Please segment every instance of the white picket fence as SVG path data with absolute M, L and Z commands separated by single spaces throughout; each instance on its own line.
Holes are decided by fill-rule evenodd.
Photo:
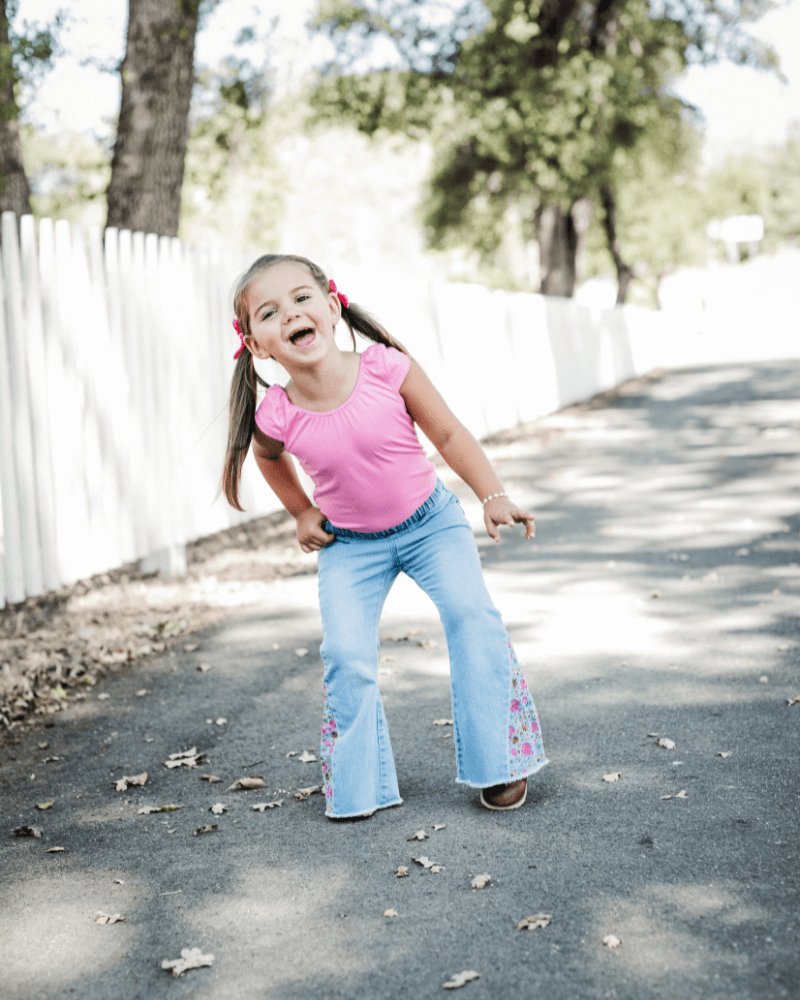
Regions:
M 220 496 L 218 486 L 226 436 L 228 390 L 236 339 L 231 330 L 230 289 L 248 260 L 214 250 L 189 248 L 175 239 L 114 230 L 85 232 L 65 222 L 2 216 L 0 287 L 0 501 L 2 508 L 0 607 L 127 563 L 160 555 L 160 565 L 179 569 L 186 542 L 279 508 L 248 459 L 242 490 L 246 516 L 232 511 Z M 567 300 L 431 281 L 420 273 L 344 267 L 334 275 L 341 288 L 376 313 L 422 363 L 460 417 L 479 437 L 529 420 L 610 387 L 658 363 L 663 316 L 643 309 L 590 310 Z M 272 381 L 281 374 L 269 368 L 263 373 Z

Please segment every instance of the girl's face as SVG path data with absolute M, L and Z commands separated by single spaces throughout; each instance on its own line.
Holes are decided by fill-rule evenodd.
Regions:
M 257 358 L 273 358 L 288 369 L 319 360 L 326 355 L 333 340 L 334 325 L 340 316 L 340 305 L 336 295 L 322 290 L 304 265 L 293 261 L 288 261 L 270 266 L 254 278 L 245 292 L 245 302 L 248 313 L 250 332 L 244 339 L 247 346 Z

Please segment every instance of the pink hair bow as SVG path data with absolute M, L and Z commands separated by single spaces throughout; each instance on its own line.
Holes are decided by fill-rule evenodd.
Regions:
M 239 320 L 233 318 L 232 323 L 233 328 L 240 340 L 240 346 L 233 355 L 233 359 L 236 360 L 245 349 L 244 338 Z
M 341 304 L 346 309 L 349 305 L 349 300 L 348 296 L 338 290 L 334 279 L 329 279 L 329 291 L 336 294 Z

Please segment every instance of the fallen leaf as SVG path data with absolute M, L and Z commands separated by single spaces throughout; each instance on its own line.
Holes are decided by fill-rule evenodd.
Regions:
M 385 910 L 383 916 L 386 918 L 394 918 L 398 916 L 398 911 L 392 908 Z
M 41 829 L 36 827 L 24 826 L 16 827 L 12 832 L 13 836 L 18 837 L 28 837 L 41 838 Z
M 483 889 L 491 880 L 491 876 L 488 872 L 483 874 L 476 875 L 470 883 L 470 887 L 474 889 Z
M 196 670 L 200 672 L 208 672 L 211 668 L 209 664 L 205 663 L 198 663 L 196 666 Z
M 117 913 L 112 915 L 104 913 L 103 911 L 98 911 L 95 920 L 96 923 L 101 925 L 112 924 L 125 921 L 126 917 L 124 915 Z
M 55 846 L 47 849 L 45 853 L 58 853 L 65 852 L 65 848 L 62 846 Z
M 546 928 L 551 922 L 552 918 L 551 914 L 540 913 L 538 914 L 530 915 L 524 918 L 517 925 L 517 930 L 533 930 Z
M 221 717 L 218 718 L 214 720 L 214 724 L 221 727 L 227 724 L 227 718 Z
M 255 811 L 263 812 L 269 809 L 277 808 L 282 806 L 284 799 L 279 799 L 269 802 L 253 804 L 251 808 Z
M 322 785 L 316 785 L 298 789 L 293 794 L 293 798 L 299 801 L 303 801 L 307 799 L 312 795 L 317 793 L 321 793 L 322 789 Z
M 49 809 L 53 806 L 54 802 L 52 801 L 47 801 L 36 804 L 36 808 L 42 811 Z
M 300 762 L 307 763 L 316 762 L 318 759 L 316 755 L 309 751 L 305 750 L 296 758 Z
M 660 796 L 660 800 L 679 799 L 684 799 L 688 798 L 686 790 L 682 790 L 678 792 L 671 794 L 667 794 Z
M 789 706 L 797 704 L 800 704 L 800 695 L 793 696 L 795 697 L 785 699 L 787 705 Z
M 265 782 L 263 778 L 259 776 L 252 776 L 238 779 L 229 785 L 226 791 L 245 790 L 251 790 L 265 787 Z
M 732 756 L 732 752 L 727 751 L 729 752 L 721 751 L 723 752 L 717 752 L 716 756 L 723 758 L 727 758 L 731 756 Z
M 467 970 L 453 975 L 450 980 L 442 984 L 443 988 L 448 989 L 454 989 L 464 987 L 468 982 L 480 979 L 480 974 L 472 970 Z
M 146 806 L 137 810 L 137 814 L 148 814 L 173 811 L 181 809 L 182 806 L 175 804 L 167 804 L 160 806 Z
M 135 692 L 135 696 L 138 697 L 143 697 L 149 694 L 149 689 L 145 688 L 144 688 Z
M 656 738 L 661 734 L 655 732 L 651 732 L 646 734 L 648 738 Z
M 228 811 L 226 806 L 221 803 L 214 803 L 209 809 L 213 814 L 218 816 L 223 814 Z
M 393 874 L 397 878 L 401 878 L 408 877 L 409 873 L 409 870 L 407 866 L 400 865 L 395 869 Z
M 453 726 L 453 719 L 442 718 L 433 720 L 433 726 Z
M 609 783 L 613 783 L 618 781 L 621 777 L 621 772 L 611 772 L 603 775 L 602 780 Z
M 432 867 L 434 863 L 426 856 L 422 856 L 418 858 L 413 858 L 414 862 L 424 867 L 422 868 L 428 869 Z
M 422 841 L 428 838 L 429 834 L 428 836 L 422 828 L 406 838 L 407 841 Z
M 433 824 L 432 828 L 434 832 L 437 832 L 446 828 L 447 824 Z
M 430 868 L 431 873 L 435 874 L 443 871 L 445 866 L 441 865 L 433 864 Z
M 672 750 L 676 748 L 676 743 L 672 740 L 666 737 L 662 737 L 657 740 L 657 745 L 665 749 Z
M 162 960 L 161 965 L 162 969 L 171 971 L 173 976 L 178 977 L 182 975 L 188 970 L 211 966 L 215 960 L 215 956 L 211 954 L 203 955 L 201 948 L 183 948 L 181 951 L 181 958 L 174 960 Z
M 193 832 L 193 836 L 196 836 L 216 831 L 218 830 L 218 824 L 207 824 L 198 828 Z
M 201 775 L 199 780 L 205 781 L 211 784 L 221 782 L 222 779 L 218 776 L 211 774 L 207 775 Z
M 107 693 L 105 692 L 97 694 L 97 699 L 100 700 L 108 700 L 111 696 Z
M 768 675 L 761 675 L 758 679 L 759 683 L 765 684 L 769 684 L 769 679 Z
M 124 776 L 115 780 L 115 790 L 119 792 L 124 791 L 133 786 L 143 786 L 147 783 L 148 775 L 147 771 L 134 776 Z
M 37 743 L 37 747 L 41 750 L 47 749 L 49 746 L 49 742 L 47 741 L 41 741 Z
M 615 949 L 620 947 L 622 943 L 621 939 L 616 936 L 617 935 L 609 934 L 602 939 L 602 943 L 607 947 L 611 949 Z
M 62 760 L 62 757 L 54 755 L 50 755 L 43 759 L 43 763 L 57 762 Z
M 294 650 L 295 654 L 299 657 L 305 657 L 309 652 L 307 648 L 302 647 Z
M 163 763 L 169 768 L 174 768 L 182 766 L 190 767 L 194 767 L 205 760 L 206 754 L 203 752 L 198 753 L 196 747 L 193 747 L 188 750 L 169 755 L 169 759 Z
M 183 647 L 184 651 L 188 652 L 192 652 L 196 651 L 199 647 L 199 643 L 186 643 Z

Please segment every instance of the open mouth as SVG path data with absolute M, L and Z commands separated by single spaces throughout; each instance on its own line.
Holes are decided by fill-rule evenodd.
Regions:
M 314 329 L 309 328 L 308 328 L 297 331 L 291 335 L 290 340 L 294 345 L 301 346 L 309 344 L 313 340 L 315 333 Z

